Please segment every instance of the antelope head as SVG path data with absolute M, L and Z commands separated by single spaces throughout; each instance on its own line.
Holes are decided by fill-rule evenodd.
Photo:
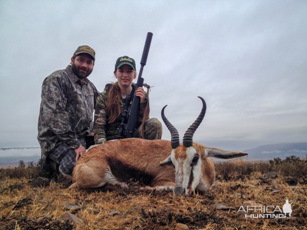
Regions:
M 194 133 L 202 121 L 205 115 L 206 109 L 206 104 L 204 98 L 198 97 L 201 99 L 203 106 L 201 112 L 198 117 L 194 122 L 187 130 L 184 135 L 183 140 L 183 145 L 180 145 L 179 139 L 179 135 L 177 130 L 168 120 L 164 115 L 164 111 L 166 106 L 164 106 L 161 112 L 162 119 L 169 130 L 171 134 L 171 141 L 172 151 L 170 156 L 163 161 L 160 162 L 161 165 L 172 164 L 175 168 L 175 185 L 174 192 L 175 196 L 182 194 L 191 194 L 199 184 L 202 176 L 202 158 L 206 158 L 205 150 L 196 150 L 193 146 L 193 142 L 192 138 Z

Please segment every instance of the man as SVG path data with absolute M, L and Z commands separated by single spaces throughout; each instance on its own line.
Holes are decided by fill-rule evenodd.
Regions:
M 47 77 L 42 84 L 42 89 L 40 111 L 38 125 L 38 140 L 41 146 L 42 158 L 42 171 L 50 173 L 55 170 L 60 172 L 66 179 L 70 180 L 75 162 L 86 152 L 87 143 L 87 137 L 90 132 L 90 127 L 93 117 L 96 99 L 99 94 L 94 84 L 87 79 L 93 69 L 95 61 L 95 51 L 89 46 L 84 45 L 78 47 L 71 59 L 71 64 L 66 67 L 66 69 L 56 71 Z

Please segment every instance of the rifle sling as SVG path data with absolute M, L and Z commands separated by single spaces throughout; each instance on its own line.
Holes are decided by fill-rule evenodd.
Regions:
M 144 125 L 145 121 L 149 118 L 150 109 L 149 102 L 149 92 L 150 86 L 146 84 L 143 84 L 143 87 L 144 85 L 147 89 L 147 103 L 145 109 L 143 118 L 141 126 L 141 136 L 144 140 Z

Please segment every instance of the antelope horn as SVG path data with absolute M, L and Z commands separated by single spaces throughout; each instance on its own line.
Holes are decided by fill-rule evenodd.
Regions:
M 205 100 L 201 97 L 198 97 L 202 100 L 203 106 L 201 112 L 198 117 L 190 127 L 188 128 L 183 137 L 183 145 L 186 147 L 191 147 L 193 144 L 193 137 L 194 133 L 202 121 L 205 115 L 206 109 L 206 104 Z
M 164 109 L 165 109 L 167 105 L 165 106 L 164 106 L 161 112 L 161 115 L 164 122 L 171 134 L 171 143 L 172 149 L 176 149 L 180 144 L 179 139 L 179 134 L 177 130 L 168 120 L 165 116 L 164 113 Z

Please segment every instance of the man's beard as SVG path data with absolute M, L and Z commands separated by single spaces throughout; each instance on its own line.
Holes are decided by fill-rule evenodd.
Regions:
M 91 74 L 92 70 L 91 70 L 84 68 L 77 68 L 77 67 L 73 62 L 72 65 L 72 69 L 75 74 L 78 78 L 83 79 L 87 77 Z M 80 72 L 80 69 L 87 71 L 85 72 Z

